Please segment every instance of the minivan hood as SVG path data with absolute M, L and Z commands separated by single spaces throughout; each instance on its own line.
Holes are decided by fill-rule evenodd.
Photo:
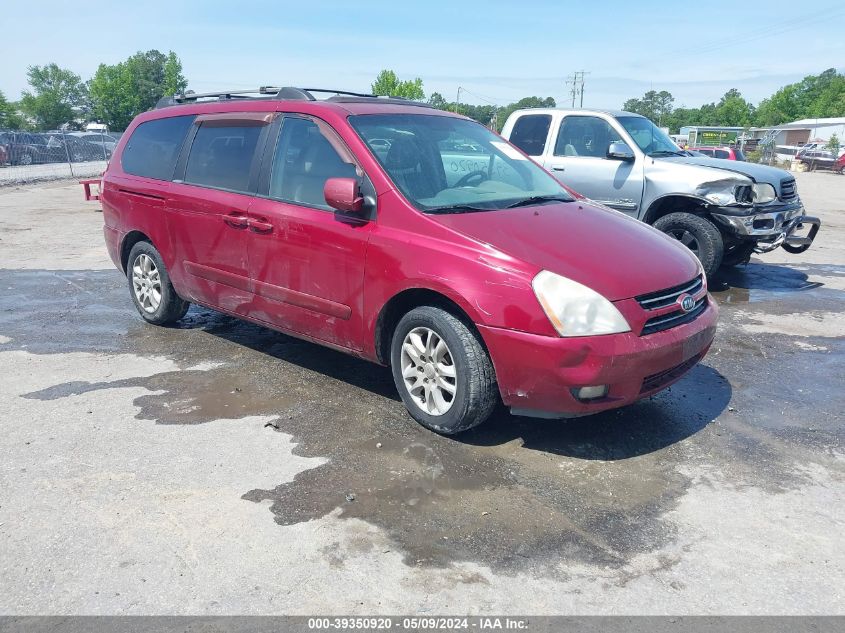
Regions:
M 676 240 L 639 221 L 612 210 L 593 207 L 583 200 L 473 213 L 428 215 L 428 217 L 462 234 L 537 267 L 559 274 L 591 288 L 612 301 L 628 298 L 682 284 L 694 278 L 699 272 L 698 262 L 692 253 Z
M 770 183 L 779 191 L 780 182 L 785 179 L 792 179 L 791 175 L 786 171 L 773 167 L 750 162 L 694 156 L 690 157 L 671 157 L 656 159 L 675 163 L 693 165 L 729 171 L 747 176 L 759 183 Z

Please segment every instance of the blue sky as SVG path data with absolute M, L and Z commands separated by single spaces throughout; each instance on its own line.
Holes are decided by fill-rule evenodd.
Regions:
M 436 90 L 452 101 L 461 85 L 463 102 L 505 104 L 526 95 L 553 96 L 561 106 L 567 102 L 566 77 L 575 70 L 587 70 L 584 107 L 620 107 L 624 100 L 653 88 L 672 91 L 676 107 L 713 101 L 734 86 L 755 103 L 781 86 L 833 66 L 845 70 L 845 3 L 825 0 L 819 6 L 779 0 L 696 3 L 642 1 L 574 3 L 558 1 L 458 2 L 454 0 L 345 2 L 334 0 L 305 2 L 265 1 L 109 1 L 5 0 L 2 13 L 3 55 L 0 90 L 14 100 L 26 86 L 26 66 L 55 61 L 88 79 L 100 63 L 116 63 L 139 49 L 174 50 L 180 56 L 192 90 L 203 91 L 275 84 L 367 90 L 380 68 L 392 68 L 403 78 L 422 77 L 427 95 Z

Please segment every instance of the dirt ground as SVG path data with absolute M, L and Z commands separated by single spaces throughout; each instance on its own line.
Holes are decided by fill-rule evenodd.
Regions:
M 456 613 L 583 614 L 843 614 L 845 579 L 845 429 L 845 177 L 813 172 L 795 175 L 807 210 L 824 220 L 814 248 L 796 257 L 779 250 L 732 272 L 712 288 L 722 310 L 716 342 L 705 360 L 673 388 L 624 410 L 568 421 L 537 421 L 500 412 L 485 425 L 457 438 L 439 437 L 414 424 L 405 413 L 386 369 L 194 306 L 178 329 L 144 324 L 132 308 L 125 280 L 106 257 L 97 204 L 84 202 L 80 185 L 65 183 L 0 189 L 0 614 Z

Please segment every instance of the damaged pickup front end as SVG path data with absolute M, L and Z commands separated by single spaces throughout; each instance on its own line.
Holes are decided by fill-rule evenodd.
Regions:
M 806 215 L 793 177 L 788 176 L 775 183 L 757 182 L 751 177 L 736 173 L 731 177 L 701 184 L 696 188 L 696 194 L 708 202 L 711 216 L 726 237 L 726 247 L 747 248 L 747 252 L 766 253 L 782 246 L 788 252 L 796 254 L 806 251 L 812 244 L 819 230 L 821 222 L 819 218 Z

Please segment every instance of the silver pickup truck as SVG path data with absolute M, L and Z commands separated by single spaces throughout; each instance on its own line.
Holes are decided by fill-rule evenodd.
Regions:
M 635 217 L 680 240 L 698 256 L 708 276 L 713 275 L 720 267 L 746 263 L 753 252 L 766 252 L 782 247 L 792 253 L 800 253 L 809 248 L 820 227 L 820 219 L 805 215 L 793 175 L 780 169 L 751 163 L 702 157 L 682 150 L 647 118 L 629 112 L 604 110 L 571 110 L 544 108 L 515 111 L 506 122 L 502 134 L 571 189 L 592 200 Z

